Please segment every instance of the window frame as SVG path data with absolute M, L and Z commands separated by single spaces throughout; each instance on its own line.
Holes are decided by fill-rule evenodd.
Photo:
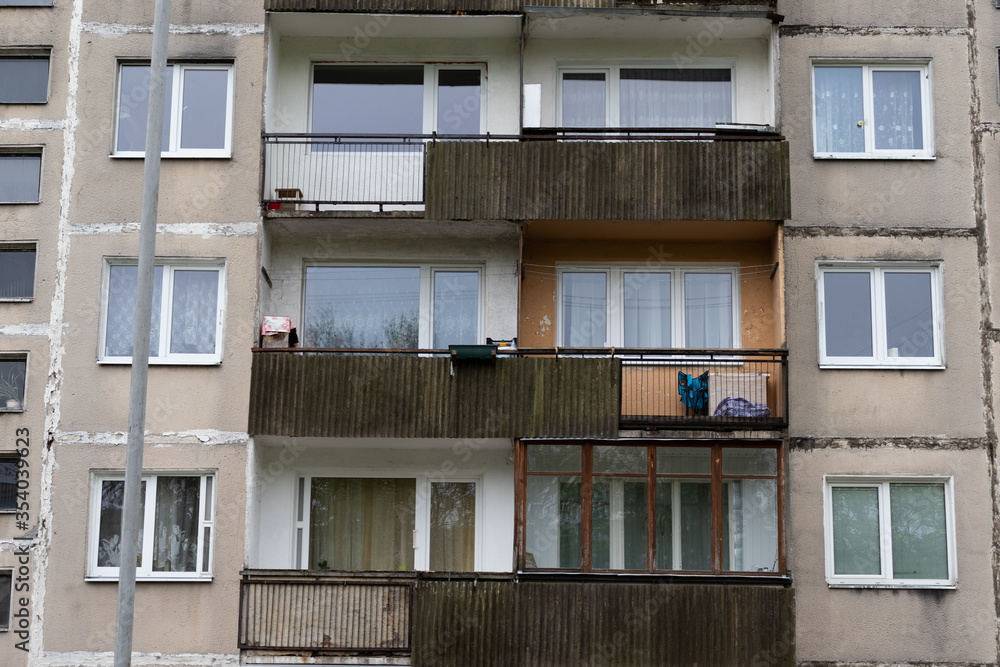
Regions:
M 207 61 L 170 61 L 167 65 L 167 80 L 171 86 L 171 97 L 170 120 L 169 129 L 168 149 L 161 152 L 161 158 L 213 158 L 226 159 L 232 157 L 235 104 L 234 77 L 234 64 L 232 60 Z M 198 70 L 223 70 L 227 70 L 227 78 L 225 143 L 223 148 L 181 148 L 180 143 L 182 130 L 183 88 L 184 72 Z M 111 158 L 145 158 L 145 151 L 118 150 L 119 126 L 121 117 L 122 91 L 122 69 L 131 66 L 142 66 L 149 67 L 149 61 L 133 60 L 119 60 L 116 64 L 115 98 Z M 148 93 L 145 107 L 148 114 Z
M 136 568 L 136 580 L 155 582 L 179 581 L 190 582 L 212 582 L 214 568 L 216 528 L 215 523 L 218 512 L 218 470 L 167 470 L 149 471 L 143 470 L 141 479 L 146 485 L 144 515 L 141 526 L 143 542 L 139 551 L 143 565 Z M 196 572 L 153 572 L 152 567 L 153 530 L 146 529 L 155 522 L 156 502 L 155 504 L 156 484 L 150 482 L 161 477 L 200 477 L 197 557 Z M 99 470 L 91 472 L 87 550 L 86 581 L 117 581 L 119 577 L 118 567 L 97 565 L 101 512 L 101 488 L 104 481 L 124 481 L 126 474 L 122 471 Z M 204 563 L 205 558 L 203 538 L 207 527 L 209 534 L 208 564 Z M 211 499 L 207 498 L 206 489 L 209 485 L 211 479 Z M 206 515 L 206 502 L 210 502 L 211 516 Z
M 149 365 L 221 365 L 224 352 L 224 327 L 227 311 L 226 296 L 226 261 L 221 258 L 179 258 L 157 257 L 153 265 L 164 267 L 160 309 L 160 329 L 159 356 L 149 356 Z M 213 270 L 218 272 L 217 293 L 217 310 L 215 336 L 215 352 L 211 354 L 169 353 L 170 333 L 172 329 L 171 309 L 173 292 L 173 276 L 176 270 Z M 97 360 L 99 364 L 132 364 L 132 357 L 106 355 L 107 322 L 109 313 L 109 295 L 111 266 L 137 266 L 137 258 L 115 257 L 105 257 L 102 279 L 102 292 Z
M 9 632 L 11 628 L 12 615 L 11 611 L 15 603 L 14 568 L 10 567 L 0 568 L 0 601 L 4 597 L 2 589 L 6 586 L 6 594 L 8 598 L 8 604 L 5 609 L 0 606 L 0 632 Z
M 0 206 L 5 205 L 28 205 L 41 203 L 41 194 L 43 190 L 44 154 L 44 148 L 42 145 L 26 144 L 28 145 L 4 145 L 0 146 L 0 161 L 6 156 L 11 158 L 24 157 L 38 157 L 38 185 L 34 200 L 4 200 L 0 199 Z
M 785 466 L 783 444 L 772 441 L 730 441 L 726 442 L 643 440 L 639 442 L 586 440 L 519 440 L 515 447 L 515 562 L 519 573 L 543 572 L 620 573 L 641 576 L 649 575 L 782 577 L 787 573 L 784 536 L 784 506 Z M 711 570 L 678 569 L 668 570 L 656 569 L 656 532 L 647 529 L 647 570 L 618 570 L 593 567 L 592 498 L 593 481 L 594 477 L 634 477 L 647 480 L 647 526 L 655 526 L 655 483 L 664 478 L 674 483 L 685 479 L 702 480 L 710 477 L 711 505 Z M 579 477 L 581 486 L 581 517 L 580 532 L 581 554 L 579 568 L 527 567 L 527 479 L 531 475 L 544 476 L 562 475 Z M 723 569 L 725 510 L 722 492 L 726 479 L 774 479 L 776 491 L 776 515 L 777 549 L 776 569 L 772 571 Z M 646 448 L 647 472 L 645 476 L 625 473 L 594 473 L 593 450 L 597 446 Z M 575 445 L 581 447 L 581 472 L 528 471 L 528 448 L 540 445 Z M 658 471 L 655 458 L 657 449 L 662 447 L 695 448 L 710 451 L 710 473 L 662 473 Z M 776 471 L 774 475 L 723 473 L 723 451 L 727 449 L 770 449 L 776 451 Z M 730 559 L 735 544 L 730 540 Z M 674 526 L 676 533 L 682 526 Z
M 818 324 L 819 368 L 863 369 L 868 368 L 913 369 L 945 369 L 943 299 L 943 261 L 862 262 L 850 261 L 819 261 L 816 265 Z M 905 273 L 926 272 L 930 274 L 934 346 L 934 357 L 890 357 L 886 351 L 887 334 L 885 316 L 885 273 Z M 857 273 L 868 272 L 870 276 L 873 357 L 843 357 L 829 356 L 826 351 L 825 277 L 827 273 Z
M 20 47 L 0 48 L 0 61 L 20 59 L 43 60 L 47 63 L 45 78 L 45 90 L 44 99 L 32 101 L 21 101 L 13 102 L 0 100 L 0 104 L 7 105 L 42 105 L 48 103 L 51 93 L 51 68 L 52 64 L 51 47 Z
M 37 282 L 38 262 L 38 253 L 37 242 L 29 241 L 0 241 L 0 255 L 6 252 L 22 252 L 29 251 L 33 252 L 35 256 L 34 265 L 30 278 L 31 286 L 31 295 L 26 297 L 6 297 L 0 296 L 0 303 L 22 303 L 35 301 L 35 287 Z
M 0 493 L 0 514 L 13 514 L 19 511 L 19 502 L 18 494 L 21 493 L 27 494 L 27 488 L 19 489 L 17 483 L 20 478 L 19 471 L 22 470 L 25 464 L 21 462 L 21 456 L 15 452 L 4 452 L 0 454 L 0 472 L 4 465 L 10 465 L 14 473 L 9 506 L 5 506 L 1 503 L 6 499 Z
M 361 479 L 411 479 L 415 480 L 414 549 L 414 572 L 430 571 L 430 538 L 431 484 L 437 482 L 451 482 L 472 483 L 476 484 L 475 501 L 474 573 L 482 570 L 484 555 L 484 497 L 482 476 L 443 477 L 396 470 L 351 470 L 339 469 L 334 471 L 300 472 L 296 478 L 291 520 L 293 535 L 289 557 L 292 569 L 309 570 L 310 519 L 309 510 L 311 503 L 311 479 L 316 478 Z
M 571 264 L 562 263 L 556 264 L 556 339 L 561 347 L 573 347 L 564 342 L 563 293 L 563 276 L 568 273 L 605 273 L 607 309 L 606 324 L 607 344 L 600 347 L 624 347 L 625 333 L 625 312 L 624 273 L 671 273 L 671 345 L 669 349 L 701 349 L 687 347 L 686 339 L 685 276 L 690 273 L 706 273 L 727 274 L 731 275 L 732 301 L 732 322 L 733 350 L 742 349 L 742 335 L 740 321 L 740 268 L 738 264 L 728 263 L 685 264 L 665 265 L 652 268 L 646 263 L 621 263 L 611 264 L 601 263 L 575 262 Z
M 450 133 L 439 131 L 436 126 L 438 118 L 439 108 L 438 96 L 439 74 L 441 70 L 475 70 L 480 72 L 479 135 L 487 135 L 488 62 L 458 62 L 452 63 L 390 59 L 367 61 L 363 62 L 314 60 L 310 61 L 308 104 L 308 121 L 309 133 L 314 132 L 314 114 L 315 76 L 317 67 L 328 67 L 349 66 L 353 67 L 402 66 L 423 67 L 423 81 L 422 134 L 446 136 Z M 332 134 L 350 134 L 352 133 L 334 132 Z M 395 131 L 381 134 L 397 134 Z M 405 150 L 403 145 L 400 150 Z
M 698 58 L 695 63 L 681 67 L 666 61 L 627 61 L 612 63 L 597 61 L 563 62 L 557 63 L 556 78 L 556 126 L 563 128 L 563 73 L 604 73 L 606 77 L 606 101 L 605 128 L 612 129 L 621 127 L 620 118 L 621 95 L 620 90 L 621 70 L 642 69 L 690 70 L 695 69 L 715 70 L 728 69 L 730 73 L 731 113 L 732 122 L 737 122 L 738 117 L 737 82 L 737 62 L 735 58 Z M 714 129 L 714 126 L 707 126 L 706 130 Z
M 954 477 L 950 475 L 847 475 L 823 474 L 824 545 L 826 581 L 830 588 L 897 588 L 920 589 L 957 589 L 957 555 L 954 492 Z M 912 484 L 925 484 L 929 486 L 943 486 L 945 510 L 948 569 L 948 578 L 943 580 L 921 579 L 896 579 L 892 577 L 891 504 L 889 491 L 890 485 L 899 483 Z M 837 487 L 864 488 L 878 488 L 880 565 L 881 575 L 847 575 L 835 573 L 832 505 L 832 490 Z
M 878 159 L 935 160 L 934 133 L 933 91 L 931 86 L 932 64 L 931 59 L 823 59 L 817 58 L 810 61 L 811 108 L 813 139 L 813 159 Z M 862 67 L 862 88 L 864 112 L 865 152 L 820 151 L 818 147 L 819 135 L 816 114 L 816 68 L 830 68 L 835 68 Z M 921 75 L 921 111 L 923 148 L 918 150 L 908 149 L 876 149 L 874 143 L 874 120 L 873 71 L 918 71 Z
M 25 411 L 26 407 L 26 400 L 28 392 L 29 362 L 29 356 L 28 352 L 4 351 L 0 353 L 0 361 L 24 361 L 22 389 L 19 407 L 7 407 L 5 403 L 0 406 L 0 413 L 20 413 Z
M 303 268 L 303 278 L 301 294 L 300 322 L 302 323 L 303 341 L 310 335 L 306 313 L 306 275 L 309 268 L 327 267 L 334 268 L 419 268 L 418 324 L 419 322 L 418 345 L 415 349 L 422 350 L 433 349 L 434 323 L 434 293 L 436 274 L 443 272 L 475 272 L 478 277 L 477 310 L 477 341 L 485 341 L 485 269 L 483 265 L 407 262 L 361 263 L 347 262 L 306 262 Z
M 53 7 L 53 0 L 0 0 L 0 7 Z

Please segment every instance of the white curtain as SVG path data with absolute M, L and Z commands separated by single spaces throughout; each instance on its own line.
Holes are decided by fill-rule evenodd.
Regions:
M 587 273 L 567 272 L 562 274 L 562 287 L 563 345 L 573 347 L 604 347 L 607 342 L 607 275 L 602 272 Z
M 712 127 L 719 122 L 729 122 L 732 118 L 731 72 L 727 69 L 622 69 L 620 76 L 620 127 L 671 127 L 675 128 L 702 127 Z
M 728 273 L 685 273 L 685 309 L 686 347 L 701 348 L 733 348 L 733 293 L 732 276 Z
M 815 83 L 815 116 L 816 150 L 820 152 L 865 152 L 865 139 L 863 126 L 859 127 L 858 122 L 864 120 L 863 81 L 863 71 L 861 67 L 816 67 L 814 71 Z
M 562 85 L 562 127 L 605 127 L 607 123 L 607 97 L 606 74 L 597 72 L 568 72 L 563 74 Z
M 216 351 L 216 338 L 218 306 L 218 288 L 219 272 L 215 270 L 175 270 L 173 274 L 173 295 L 171 307 L 171 320 L 170 353 L 211 354 Z
M 114 265 L 110 267 L 105 348 L 105 356 L 132 356 L 132 340 L 135 316 L 138 268 L 134 265 Z M 162 301 L 162 288 L 163 266 L 155 266 L 154 271 L 154 287 L 150 342 L 150 357 L 157 357 L 160 333 L 160 305 Z
M 873 104 L 874 112 L 874 137 L 876 149 L 903 150 L 919 150 L 923 148 L 923 136 L 921 98 L 921 71 L 873 71 L 872 76 Z
M 626 347 L 658 347 L 669 348 L 671 344 L 671 273 L 624 273 L 624 343 Z

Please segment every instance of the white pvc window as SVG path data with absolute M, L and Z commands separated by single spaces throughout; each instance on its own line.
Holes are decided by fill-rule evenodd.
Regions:
M 564 127 L 649 127 L 690 128 L 713 127 L 718 123 L 732 122 L 735 114 L 734 107 L 732 72 L 729 67 L 709 68 L 678 68 L 613 66 L 605 68 L 568 68 L 560 71 L 560 125 Z
M 820 364 L 826 367 L 855 367 L 878 366 L 901 367 L 941 367 L 943 363 L 943 325 L 941 311 L 941 278 L 939 265 L 898 263 L 889 265 L 851 264 L 818 265 Z
M 953 481 L 950 477 L 895 477 L 883 478 L 826 476 L 824 491 L 824 516 L 826 543 L 826 575 L 831 586 L 952 588 L 956 584 Z
M 202 261 L 178 260 L 170 263 L 158 261 L 154 268 L 154 287 L 150 342 L 150 364 L 216 364 L 221 361 L 224 314 L 225 269 L 217 260 Z M 104 281 L 101 341 L 99 360 L 104 363 L 130 363 L 133 349 L 132 342 L 138 273 L 138 268 L 134 260 L 114 260 L 107 264 Z
M 707 265 L 703 267 L 678 267 L 673 269 L 652 271 L 639 267 L 579 267 L 558 269 L 558 341 L 565 347 L 596 347 L 619 346 L 625 347 L 722 349 L 740 347 L 739 328 L 738 267 Z
M 477 65 L 392 64 L 315 64 L 313 72 L 311 126 L 314 133 L 375 135 L 392 134 L 408 135 L 437 133 L 461 135 L 483 133 L 485 126 L 485 111 L 484 96 L 486 82 L 485 67 Z
M 163 136 L 161 145 L 163 157 L 230 157 L 232 150 L 233 98 L 233 66 L 229 64 L 172 64 L 167 67 Z M 150 69 L 148 64 L 121 64 L 120 69 L 114 155 L 120 157 L 144 157 L 148 107 Z
M 194 580 L 211 579 L 212 573 L 214 518 L 214 474 L 166 472 L 142 477 L 140 502 L 143 518 L 140 530 L 136 577 L 148 580 Z M 121 558 L 122 540 L 121 534 L 124 509 L 124 475 L 103 472 L 94 476 L 92 483 L 87 578 L 117 578 Z
M 814 142 L 815 158 L 930 158 L 934 157 L 930 87 L 930 69 L 928 64 L 883 63 L 867 64 L 848 62 L 813 62 Z
M 474 267 L 437 267 L 426 265 L 346 266 L 306 266 L 303 312 L 305 347 L 389 349 L 444 349 L 453 344 L 476 344 L 482 341 L 482 270 Z
M 433 479 L 425 477 L 388 476 L 331 477 L 307 476 L 299 478 L 295 521 L 296 533 L 294 561 L 296 568 L 315 570 L 382 571 L 476 571 L 481 560 L 482 513 L 479 495 L 480 480 L 474 479 Z

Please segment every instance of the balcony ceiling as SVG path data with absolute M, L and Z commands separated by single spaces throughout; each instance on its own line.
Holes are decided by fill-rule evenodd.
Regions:
M 282 37 L 354 37 L 358 34 L 374 35 L 380 38 L 405 38 L 412 39 L 435 38 L 490 39 L 518 39 L 520 27 L 520 16 L 447 16 L 425 15 L 390 15 L 323 13 L 271 13 L 270 18 L 270 31 L 278 33 Z

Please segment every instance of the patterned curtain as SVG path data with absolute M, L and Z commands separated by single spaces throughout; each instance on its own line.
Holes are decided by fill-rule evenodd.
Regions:
M 874 133 L 876 149 L 905 150 L 923 150 L 923 138 L 921 96 L 921 71 L 873 71 L 872 77 L 874 112 Z
M 200 477 L 169 477 L 161 476 L 157 478 L 153 542 L 153 572 L 196 572 L 197 563 L 199 528 L 199 515 Z
M 218 292 L 219 270 L 175 270 L 173 274 L 173 297 L 171 307 L 171 322 L 170 353 L 195 354 L 213 354 L 216 349 L 216 337 L 218 306 Z
M 861 67 L 816 67 L 814 71 L 815 81 L 815 116 L 816 150 L 820 152 L 865 152 L 864 128 L 856 124 L 864 119 L 863 82 L 863 71 Z
M 132 357 L 132 340 L 135 318 L 138 266 L 132 265 L 114 265 L 110 267 L 105 348 L 105 356 Z M 160 333 L 160 309 L 159 305 L 162 301 L 162 288 L 163 266 L 155 266 L 154 271 L 154 285 L 151 333 L 150 338 L 150 357 L 158 356 L 158 349 Z

